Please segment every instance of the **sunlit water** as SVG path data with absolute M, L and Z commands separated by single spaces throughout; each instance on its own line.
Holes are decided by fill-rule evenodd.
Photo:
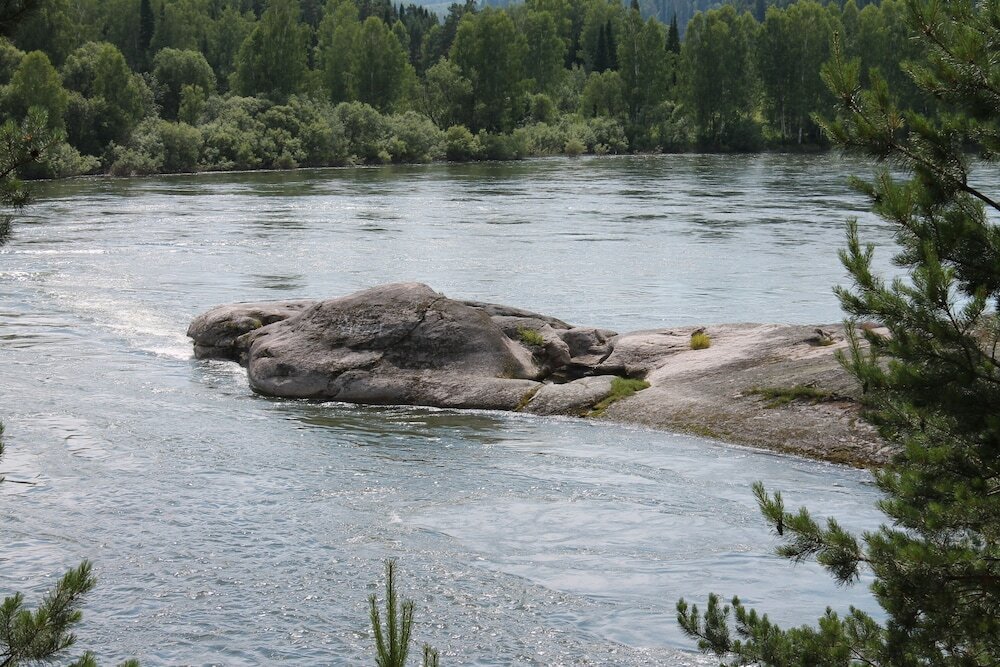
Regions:
M 386 557 L 399 558 L 404 589 L 417 603 L 415 639 L 441 648 L 444 664 L 706 664 L 674 624 L 676 598 L 703 602 L 710 591 L 739 595 L 785 624 L 810 622 L 830 606 L 875 608 L 864 585 L 840 590 L 813 564 L 794 566 L 771 555 L 775 543 L 756 511 L 748 485 L 761 478 L 796 506 L 803 503 L 860 530 L 878 525 L 877 493 L 864 472 L 728 446 L 688 436 L 572 420 L 410 408 L 374 408 L 263 399 L 249 392 L 243 371 L 233 364 L 193 360 L 184 332 L 191 317 L 214 304 L 243 300 L 335 296 L 382 282 L 418 279 L 451 296 L 515 304 L 579 323 L 626 329 L 736 321 L 832 322 L 842 318 L 830 286 L 845 280 L 835 255 L 848 217 L 860 217 L 865 237 L 884 245 L 890 239 L 845 181 L 868 168 L 827 155 L 814 157 L 681 156 L 531 161 L 513 165 L 439 166 L 44 183 L 0 259 L 0 411 L 8 430 L 2 497 L 2 588 L 39 595 L 65 567 L 92 558 L 101 582 L 87 603 L 80 641 L 107 662 L 136 655 L 146 664 L 371 664 L 366 605 Z

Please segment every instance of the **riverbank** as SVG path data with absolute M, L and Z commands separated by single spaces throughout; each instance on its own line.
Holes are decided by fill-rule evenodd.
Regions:
M 555 318 L 507 306 L 451 299 L 416 282 L 379 286 L 336 299 L 223 305 L 196 317 L 188 331 L 198 358 L 228 359 L 246 365 L 251 388 L 264 395 L 370 404 L 396 404 L 517 411 L 541 415 L 571 415 L 685 431 L 736 443 L 857 466 L 884 465 L 891 451 L 861 418 L 857 387 L 835 357 L 847 345 L 842 327 L 765 324 L 741 324 L 661 329 L 625 333 L 571 325 Z

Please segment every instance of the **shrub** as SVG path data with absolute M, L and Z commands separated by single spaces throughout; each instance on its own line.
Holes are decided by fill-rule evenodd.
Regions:
M 262 148 L 259 144 L 265 133 L 265 127 L 259 116 L 272 105 L 264 99 L 234 96 L 223 99 L 213 95 L 206 104 L 204 112 L 209 121 L 200 128 L 204 139 L 202 155 L 202 164 L 210 169 L 254 169 L 262 166 Z
M 483 156 L 488 160 L 506 161 L 520 159 L 525 153 L 525 145 L 522 135 L 514 134 L 515 135 L 492 134 L 482 130 L 477 136 L 483 148 Z
M 445 156 L 449 160 L 462 162 L 479 159 L 483 154 L 483 148 L 478 137 L 474 135 L 463 125 L 453 125 L 445 132 L 444 139 Z
M 47 152 L 45 161 L 32 163 L 21 168 L 21 175 L 26 179 L 41 178 L 61 178 L 97 172 L 101 166 L 101 162 L 97 157 L 83 155 L 74 147 L 64 141 L 50 148 Z
M 556 155 L 562 152 L 567 139 L 565 133 L 561 128 L 544 123 L 536 123 L 516 129 L 513 134 L 516 139 L 523 147 L 525 155 Z
M 159 129 L 163 150 L 163 158 L 162 169 L 167 172 L 188 172 L 196 170 L 202 147 L 202 134 L 198 129 L 182 122 L 174 123 L 162 120 L 159 124 Z
M 650 383 L 644 380 L 635 379 L 620 377 L 615 377 L 612 381 L 611 389 L 609 394 L 595 405 L 588 416 L 601 416 L 609 406 L 614 403 L 629 397 L 649 387 Z
M 521 341 L 529 345 L 541 347 L 545 345 L 545 340 L 541 333 L 532 329 L 524 327 L 520 327 L 517 331 L 518 337 Z
M 338 105 L 334 110 L 334 116 L 343 128 L 347 155 L 357 161 L 368 163 L 381 163 L 389 161 L 391 157 L 387 151 L 389 130 L 388 122 L 373 106 L 359 102 L 346 102 Z
M 692 350 L 700 350 L 709 348 L 711 345 L 711 340 L 709 335 L 704 332 L 696 332 L 691 335 L 690 346 Z
M 530 95 L 529 102 L 529 116 L 533 123 L 550 123 L 554 121 L 558 114 L 556 105 L 548 95 L 542 94 Z
M 587 148 L 585 144 L 576 138 L 570 138 L 565 143 L 563 151 L 567 156 L 578 156 L 585 152 Z
M 160 119 L 150 118 L 139 124 L 132 133 L 127 143 L 121 146 L 111 145 L 111 162 L 110 173 L 115 176 L 132 176 L 159 173 L 163 168 L 165 156 L 164 145 L 160 131 Z
M 426 162 L 440 157 L 442 153 L 441 146 L 444 134 L 429 118 L 414 111 L 407 112 L 389 117 L 388 121 L 391 137 L 389 141 L 389 152 L 394 162 Z
M 587 120 L 587 126 L 593 134 L 593 144 L 592 149 L 595 153 L 606 154 L 620 154 L 629 151 L 629 143 L 624 129 L 621 123 L 615 119 L 602 117 L 595 117 Z

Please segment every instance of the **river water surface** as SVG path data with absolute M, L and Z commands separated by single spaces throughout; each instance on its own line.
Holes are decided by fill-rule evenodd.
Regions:
M 231 363 L 193 360 L 184 332 L 192 316 L 215 304 L 245 300 L 335 296 L 387 281 L 419 280 L 453 297 L 501 302 L 616 330 L 739 321 L 832 322 L 842 319 L 830 286 L 845 280 L 835 255 L 848 217 L 859 216 L 865 238 L 886 245 L 890 236 L 846 185 L 847 176 L 869 168 L 828 155 L 813 157 L 675 156 L 537 160 L 523 163 L 185 176 L 130 180 L 80 180 L 41 184 L 0 258 L 0 415 L 7 425 L 6 483 L 0 486 L 2 593 L 22 590 L 35 600 L 65 568 L 90 557 L 101 581 L 86 605 L 80 644 L 108 662 L 132 656 L 156 664 L 371 664 L 366 603 L 387 556 L 399 558 L 404 591 L 417 602 L 416 640 L 438 646 L 445 664 L 707 665 L 673 621 L 677 597 L 703 603 L 709 591 L 739 595 L 783 623 L 809 623 L 830 606 L 875 609 L 864 584 L 840 590 L 813 564 L 794 566 L 771 555 L 775 543 L 756 511 L 749 485 L 758 478 L 783 491 L 790 506 L 805 504 L 858 530 L 877 526 L 876 492 L 867 473 L 668 433 L 574 420 L 409 408 L 358 407 L 260 398 L 249 392 L 243 370 Z

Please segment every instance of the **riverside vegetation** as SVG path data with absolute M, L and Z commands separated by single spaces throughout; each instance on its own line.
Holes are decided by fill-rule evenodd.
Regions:
M 914 52 L 903 22 L 903 0 L 828 2 L 734 3 L 691 15 L 709 3 L 671 0 L 668 26 L 650 14 L 667 19 L 667 2 L 624 5 L 617 0 L 531 0 L 502 9 L 478 6 L 473 0 L 451 5 L 443 18 L 418 5 L 396 5 L 384 0 L 10 0 L 14 6 L 34 6 L 0 44 L 0 107 L 7 116 L 20 117 L 33 105 L 47 110 L 50 129 L 66 133 L 49 161 L 26 175 L 53 177 L 96 172 L 125 175 L 206 170 L 236 170 L 447 160 L 511 159 L 531 155 L 689 150 L 756 150 L 766 146 L 821 147 L 828 143 L 810 114 L 832 112 L 834 100 L 820 81 L 820 66 L 829 58 L 832 35 L 840 34 L 847 55 L 860 58 L 865 82 L 870 68 L 879 70 L 906 106 L 932 113 L 936 105 L 920 95 L 898 65 Z
M 771 494 L 758 482 L 753 490 L 764 517 L 783 541 L 776 553 L 795 562 L 813 558 L 842 585 L 856 583 L 863 568 L 875 575 L 870 589 L 886 614 L 883 622 L 853 607 L 843 617 L 829 608 L 816 625 L 784 629 L 734 597 L 727 606 L 712 594 L 703 613 L 682 599 L 677 606 L 679 624 L 701 647 L 731 665 L 946 665 L 982 667 L 1000 664 L 1000 419 L 1000 347 L 1000 229 L 985 213 L 1000 214 L 1000 200 L 971 182 L 972 162 L 965 151 L 972 147 L 987 163 L 997 160 L 1000 143 L 1000 72 L 995 57 L 1000 47 L 1000 2 L 907 0 L 907 20 L 923 51 L 923 59 L 906 66 L 916 85 L 951 111 L 935 119 L 898 105 L 885 81 L 876 77 L 867 91 L 860 85 L 859 64 L 836 51 L 823 76 L 839 101 L 839 118 L 821 122 L 837 142 L 904 169 L 909 177 L 900 181 L 884 170 L 873 183 L 857 183 L 871 198 L 875 211 L 895 228 L 900 249 L 894 261 L 909 270 L 909 280 L 887 283 L 872 271 L 873 246 L 863 246 L 853 223 L 841 258 L 853 281 L 853 288 L 836 290 L 850 318 L 884 323 L 888 335 L 864 328 L 865 349 L 854 326 L 846 328 L 852 347 L 842 360 L 864 389 L 868 418 L 899 451 L 887 467 L 874 473 L 884 497 L 878 504 L 891 522 L 858 538 L 831 518 L 820 524 L 806 508 L 788 512 L 780 492 Z
M 875 477 L 886 498 L 879 505 L 894 522 L 858 540 L 831 518 L 823 527 L 805 509 L 788 513 L 781 497 L 756 484 L 753 491 L 767 520 L 786 541 L 778 553 L 795 561 L 814 557 L 842 584 L 856 581 L 863 566 L 874 572 L 873 592 L 887 614 L 884 624 L 855 609 L 843 617 L 829 610 L 817 625 L 783 630 L 735 598 L 728 607 L 713 595 L 704 614 L 682 601 L 677 605 L 681 625 L 703 647 L 735 665 L 995 665 L 1000 655 L 1000 421 L 1000 363 L 998 359 L 1000 282 L 1000 233 L 984 211 L 1000 212 L 998 199 L 969 183 L 970 164 L 964 150 L 973 145 L 986 160 L 995 160 L 1000 143 L 999 73 L 993 58 L 1000 43 L 1000 2 L 907 0 L 907 19 L 926 50 L 926 59 L 907 68 L 920 88 L 954 112 L 934 118 L 902 107 L 883 79 L 875 74 L 864 91 L 858 62 L 837 51 L 823 74 L 841 105 L 842 117 L 825 125 L 838 142 L 908 169 L 911 179 L 899 182 L 885 172 L 871 185 L 860 185 L 872 198 L 876 211 L 897 228 L 901 251 L 896 261 L 910 269 L 911 281 L 887 284 L 871 271 L 872 248 L 863 246 L 853 225 L 843 259 L 854 280 L 854 289 L 838 292 L 850 317 L 884 323 L 890 335 L 866 330 L 866 349 L 849 326 L 852 346 L 844 361 L 863 386 L 870 416 L 884 437 L 902 446 L 895 460 Z M 92 583 L 86 566 L 73 571 L 34 614 L 21 609 L 20 595 L 3 603 L 7 665 L 49 659 L 70 644 L 69 628 L 80 618 L 74 607 Z M 14 170 L 37 159 L 44 148 L 65 157 L 66 147 L 44 142 L 49 116 L 32 111 L 26 125 L 5 123 L 3 144 L 13 167 L 4 171 L 0 191 L 6 206 L 24 203 Z M 75 664 L 91 664 L 89 656 Z

